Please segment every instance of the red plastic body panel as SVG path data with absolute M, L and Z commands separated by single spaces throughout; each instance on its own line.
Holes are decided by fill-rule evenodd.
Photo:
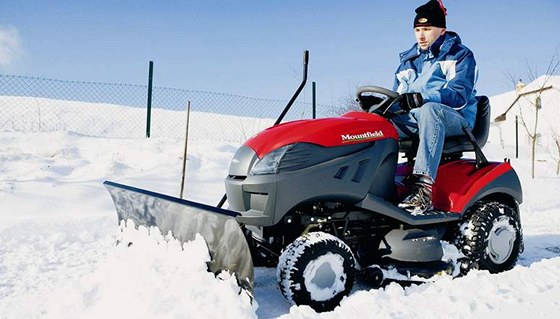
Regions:
M 455 213 L 459 213 L 463 212 L 470 200 L 487 185 L 496 179 L 501 175 L 513 169 L 508 162 L 499 163 L 494 161 L 487 166 L 479 170 L 475 170 L 475 160 L 459 160 L 443 164 L 439 167 L 437 177 L 433 189 L 433 198 L 434 208 L 437 210 Z M 412 165 L 404 163 L 398 166 L 396 175 L 397 183 L 397 192 L 401 199 L 411 190 L 407 189 L 412 185 L 405 185 L 402 181 L 404 177 L 412 173 Z
M 500 163 L 494 162 L 483 168 L 475 171 L 475 160 L 462 160 L 448 163 L 441 165 L 438 170 L 437 180 L 434 186 L 434 207 L 444 211 L 459 213 L 463 211 L 470 200 L 487 185 L 503 174 L 513 169 L 508 161 Z
M 387 138 L 398 139 L 398 135 L 391 122 L 378 115 L 364 112 L 349 112 L 338 118 L 330 118 L 310 120 L 303 120 L 290 122 L 271 127 L 261 132 L 247 141 L 244 146 L 249 147 L 255 151 L 260 158 L 272 151 L 280 147 L 290 144 L 300 142 L 310 143 L 319 145 L 329 147 L 368 142 Z

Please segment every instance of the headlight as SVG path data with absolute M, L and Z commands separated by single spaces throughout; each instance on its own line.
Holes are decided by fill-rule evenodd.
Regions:
M 261 159 L 257 161 L 251 170 L 251 175 L 256 175 L 273 174 L 277 173 L 280 162 L 286 153 L 288 151 L 292 148 L 294 144 L 290 144 L 279 148 L 271 152 L 266 155 Z

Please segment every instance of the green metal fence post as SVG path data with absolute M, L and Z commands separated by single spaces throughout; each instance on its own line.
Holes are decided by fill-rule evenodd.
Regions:
M 150 136 L 151 114 L 152 100 L 152 93 L 153 73 L 153 61 L 149 61 L 149 71 L 148 86 L 147 107 L 147 114 L 146 133 L 146 137 L 149 138 Z
M 316 82 L 312 82 L 312 118 L 315 119 L 316 119 Z

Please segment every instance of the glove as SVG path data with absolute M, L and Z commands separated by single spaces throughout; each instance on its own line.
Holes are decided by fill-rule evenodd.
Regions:
M 401 98 L 400 97 L 400 102 L 403 109 L 411 110 L 418 107 L 422 106 L 424 102 L 421 93 L 404 93 L 400 94 Z
M 359 97 L 356 100 L 362 109 L 367 112 L 371 107 L 380 103 L 383 101 L 383 98 L 371 95 L 363 95 Z

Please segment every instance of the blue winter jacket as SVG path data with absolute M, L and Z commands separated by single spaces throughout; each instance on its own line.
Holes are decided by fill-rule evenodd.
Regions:
M 396 72 L 393 90 L 401 93 L 420 92 L 425 102 L 438 102 L 449 106 L 459 111 L 472 129 L 474 125 L 477 107 L 475 83 L 477 79 L 477 68 L 473 53 L 465 46 L 461 42 L 459 35 L 454 32 L 448 31 L 440 37 L 423 53 L 416 44 L 410 49 L 400 54 L 400 64 Z

